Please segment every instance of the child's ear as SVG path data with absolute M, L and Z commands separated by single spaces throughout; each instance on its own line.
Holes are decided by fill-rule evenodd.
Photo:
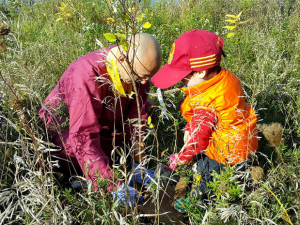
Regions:
M 202 79 L 207 75 L 207 70 L 202 70 L 204 71 L 199 71 L 197 74 L 198 77 Z

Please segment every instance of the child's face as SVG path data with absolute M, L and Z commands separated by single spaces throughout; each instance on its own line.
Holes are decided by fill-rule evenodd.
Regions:
M 194 86 L 205 81 L 206 71 L 196 71 L 194 72 L 193 72 L 183 79 L 182 81 L 185 86 L 188 87 Z

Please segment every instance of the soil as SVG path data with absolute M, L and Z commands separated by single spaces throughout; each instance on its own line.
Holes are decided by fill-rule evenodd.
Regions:
M 155 224 L 163 223 L 167 225 L 176 224 L 186 224 L 182 221 L 184 221 L 184 214 L 182 214 L 176 211 L 173 207 L 175 200 L 183 198 L 187 197 L 186 196 L 187 186 L 185 182 L 184 183 L 184 178 L 180 178 L 179 182 L 177 183 L 175 187 L 170 185 L 169 185 L 159 192 L 159 203 L 161 204 L 153 203 L 153 199 L 150 194 L 149 196 L 144 203 L 139 209 L 140 213 L 143 214 L 149 214 L 148 218 L 151 218 L 155 220 Z M 155 213 L 158 212 L 163 215 L 159 215 L 159 222 L 156 216 L 156 219 L 155 217 Z

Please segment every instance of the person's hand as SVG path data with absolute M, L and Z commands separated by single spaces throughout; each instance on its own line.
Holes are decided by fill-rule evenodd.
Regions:
M 118 201 L 123 204 L 126 204 L 131 207 L 131 206 L 135 206 L 136 203 L 142 203 L 143 201 L 144 200 L 142 195 L 135 189 L 133 187 L 127 186 L 123 183 L 122 184 L 122 185 L 117 188 L 117 190 L 110 192 L 112 194 L 114 201 Z
M 145 144 L 146 143 L 142 142 L 140 143 L 135 143 L 133 147 L 134 161 L 135 159 L 135 161 L 140 163 L 146 155 L 145 150 L 144 152 Z
M 152 181 L 150 180 L 155 178 L 155 171 L 149 169 L 149 171 L 145 165 L 141 166 L 143 165 L 136 163 L 134 163 L 134 168 L 132 172 L 133 172 L 133 174 L 129 182 L 129 186 L 133 186 L 134 182 L 135 181 L 140 184 L 148 184 Z
M 169 168 L 173 170 L 174 170 L 178 167 L 176 166 L 180 166 L 184 164 L 185 164 L 185 162 L 180 160 L 178 157 L 178 154 L 172 155 L 174 154 L 170 155 L 169 160 L 170 164 Z
M 177 168 L 177 164 L 179 160 L 176 153 L 176 155 L 171 154 L 173 155 L 170 155 L 169 160 L 170 164 L 169 168 L 173 170 L 175 170 Z

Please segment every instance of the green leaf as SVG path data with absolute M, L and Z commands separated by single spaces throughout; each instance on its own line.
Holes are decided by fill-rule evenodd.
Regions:
M 127 22 L 131 22 L 131 20 L 128 14 L 126 14 L 125 17 L 125 21 Z
M 120 40 L 126 39 L 126 35 L 124 34 L 119 33 L 115 33 L 115 36 L 120 39 L 122 39 Z
M 222 27 L 225 28 L 229 30 L 233 30 L 237 27 L 235 26 L 226 26 Z
M 113 204 L 112 209 L 114 209 L 118 206 L 120 199 L 117 199 Z
M 115 42 L 116 41 L 116 37 L 115 34 L 111 33 L 105 33 L 104 36 L 106 39 L 107 40 L 110 42 Z
M 143 25 L 143 28 L 148 29 L 152 26 L 151 25 L 149 22 L 145 22 Z
M 126 39 L 122 39 L 121 42 L 120 41 L 122 47 L 124 51 L 128 52 L 129 48 L 129 44 L 127 40 Z
M 236 23 L 236 20 L 227 19 L 229 20 L 224 20 L 231 23 Z
M 235 35 L 235 33 L 228 33 L 227 35 L 227 39 L 228 38 Z
M 236 16 L 231 14 L 228 14 L 226 15 L 227 17 L 236 18 Z
M 236 17 L 238 20 L 241 15 L 242 13 L 242 10 Z
M 142 12 L 141 14 L 137 16 L 137 22 L 142 22 L 144 20 L 145 16 L 144 12 L 143 14 Z

